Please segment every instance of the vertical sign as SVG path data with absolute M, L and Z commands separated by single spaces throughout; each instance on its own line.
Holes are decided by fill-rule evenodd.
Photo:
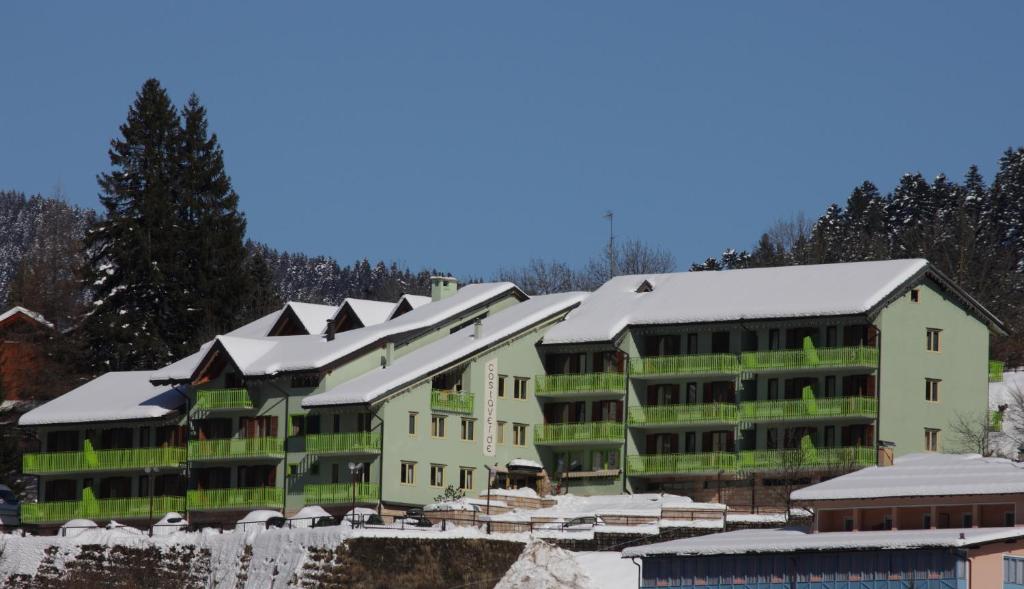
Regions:
M 491 457 L 496 455 L 497 418 L 496 411 L 497 407 L 498 375 L 497 358 L 486 360 L 485 367 L 484 423 L 483 442 L 483 455 Z

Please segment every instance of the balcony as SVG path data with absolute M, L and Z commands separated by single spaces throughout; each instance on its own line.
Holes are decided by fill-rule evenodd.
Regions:
M 625 390 L 625 378 L 624 373 L 610 372 L 602 373 L 561 374 L 549 375 L 536 375 L 535 380 L 535 388 L 537 396 L 559 396 L 577 393 L 602 393 L 623 394 Z
M 200 389 L 195 391 L 196 397 L 196 401 L 194 409 L 205 411 L 250 409 L 254 407 L 251 398 L 247 389 L 243 388 L 232 388 L 230 389 Z
M 989 382 L 1003 382 L 1003 374 L 1005 367 L 1005 363 L 1001 361 L 990 360 L 988 364 L 988 376 Z
M 860 368 L 875 369 L 878 363 L 878 348 L 859 346 L 827 348 L 816 348 L 806 345 L 804 349 L 782 350 L 770 350 L 751 352 L 744 352 L 739 356 L 743 371 L 758 372 L 829 368 Z
M 150 518 L 150 497 L 134 497 L 130 498 L 104 499 L 90 499 L 33 503 L 25 503 L 21 505 L 21 519 L 24 524 L 45 524 L 64 523 L 70 520 L 80 518 L 104 520 L 119 519 L 135 519 Z M 169 512 L 184 512 L 185 498 L 181 496 L 163 496 L 152 498 L 152 514 L 157 520 Z
M 431 391 L 431 409 L 438 411 L 472 414 L 474 406 L 474 398 L 472 394 L 467 392 L 458 392 L 451 390 L 439 390 L 435 389 Z
M 871 447 L 821 448 L 808 447 L 801 449 L 742 451 L 738 453 L 738 469 L 744 471 L 795 471 L 811 469 L 833 469 L 837 471 L 844 471 L 866 466 L 876 465 L 877 459 L 876 451 Z
M 230 509 L 249 510 L 253 508 L 264 507 L 281 508 L 283 503 L 283 494 L 281 489 L 276 487 L 251 487 L 249 488 L 236 488 L 189 490 L 187 496 L 189 510 L 205 510 Z
M 325 434 L 313 434 L 305 436 L 305 449 L 308 454 L 357 454 L 378 453 L 381 448 L 381 435 L 379 431 L 370 432 L 356 432 Z
M 356 482 L 354 488 L 352 483 L 307 484 L 304 488 L 304 500 L 306 505 L 323 505 L 350 504 L 353 499 L 353 489 L 355 493 L 355 502 L 366 504 L 376 504 L 379 497 L 379 487 L 378 483 Z
M 848 417 L 873 418 L 877 417 L 878 405 L 877 399 L 873 397 L 832 397 L 826 398 L 756 401 L 740 403 L 740 420 L 747 422 L 767 422 L 824 418 Z
M 739 357 L 733 354 L 700 354 L 694 355 L 648 357 L 635 357 L 630 360 L 630 376 L 722 375 L 739 373 L 741 369 Z
M 142 448 L 107 450 L 87 450 L 75 452 L 57 452 L 27 453 L 23 455 L 23 474 L 44 474 L 141 469 L 145 467 L 177 467 L 186 460 L 185 447 L 165 447 L 163 448 Z
M 635 406 L 629 407 L 629 425 L 639 427 L 647 426 L 705 424 L 736 424 L 739 420 L 739 411 L 736 405 L 724 403 L 709 403 L 705 404 L 695 404 L 648 406 Z
M 721 471 L 734 472 L 737 468 L 737 455 L 730 452 L 709 452 L 707 453 L 678 454 L 628 455 L 628 476 L 649 476 L 679 474 L 717 473 Z
M 599 443 L 624 443 L 624 424 L 616 422 L 586 422 L 583 423 L 547 424 L 534 426 L 534 444 L 563 445 Z
M 188 441 L 189 460 L 203 460 L 226 459 L 253 457 L 264 457 L 279 458 L 284 456 L 282 441 L 275 437 L 255 437 L 251 438 L 235 438 Z

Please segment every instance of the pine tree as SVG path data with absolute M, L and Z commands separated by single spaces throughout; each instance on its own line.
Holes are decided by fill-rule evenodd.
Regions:
M 112 140 L 108 153 L 113 170 L 97 177 L 102 193 L 99 197 L 107 215 L 91 229 L 85 238 L 88 258 L 83 274 L 86 286 L 91 290 L 93 307 L 83 325 L 86 347 L 91 351 L 94 369 L 122 369 L 152 368 L 166 363 L 186 350 L 187 339 L 168 338 L 165 334 L 178 334 L 179 305 L 174 278 L 182 274 L 174 265 L 181 262 L 175 255 L 178 241 L 187 237 L 178 225 L 177 179 L 179 170 L 179 117 L 169 97 L 156 79 L 145 82 L 120 129 L 121 136 Z
M 246 249 L 244 243 L 246 222 L 243 214 L 238 211 L 238 198 L 224 169 L 223 153 L 215 134 L 209 134 L 206 112 L 196 95 L 192 93 L 182 111 L 181 166 L 180 178 L 181 206 L 180 220 L 191 236 L 180 245 L 182 258 L 188 261 L 188 272 L 182 277 L 181 292 L 192 302 L 185 319 L 194 346 L 239 324 L 239 312 L 245 302 L 246 292 L 254 287 L 246 266 Z
M 238 315 L 239 324 L 243 324 L 280 309 L 283 303 L 275 285 L 272 273 L 262 252 L 251 244 L 247 244 L 248 253 L 244 267 L 250 287 L 245 293 L 245 297 Z

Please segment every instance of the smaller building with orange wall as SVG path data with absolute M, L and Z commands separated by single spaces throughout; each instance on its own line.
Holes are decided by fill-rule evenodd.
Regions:
M 0 400 L 25 400 L 40 380 L 46 366 L 47 359 L 40 346 L 41 339 L 47 337 L 54 326 L 41 315 L 22 307 L 16 306 L 0 314 Z
M 641 587 L 724 589 L 751 588 L 856 589 L 1024 589 L 1024 465 L 1010 460 L 972 455 L 911 454 L 795 491 L 791 496 L 794 505 L 808 508 L 815 514 L 811 529 L 743 530 L 666 542 L 624 550 L 624 555 L 642 561 Z

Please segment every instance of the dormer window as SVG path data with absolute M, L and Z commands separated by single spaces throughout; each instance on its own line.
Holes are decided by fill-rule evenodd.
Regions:
M 649 281 L 645 280 L 636 288 L 635 293 L 647 293 L 653 291 L 653 286 Z

